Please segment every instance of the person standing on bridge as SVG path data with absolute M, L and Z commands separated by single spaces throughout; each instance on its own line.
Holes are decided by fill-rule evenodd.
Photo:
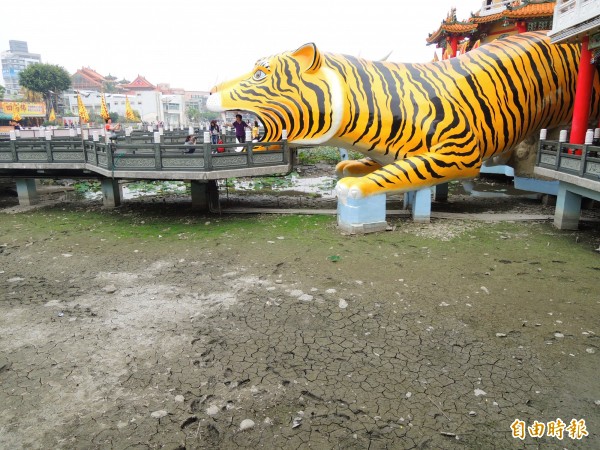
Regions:
M 240 143 L 245 143 L 245 128 L 249 128 L 249 126 L 246 122 L 242 120 L 242 115 L 240 114 L 236 114 L 236 119 L 232 124 L 232 125 L 235 129 L 236 140 Z
M 212 144 L 217 144 L 219 139 L 220 129 L 216 121 L 217 120 L 211 120 L 210 125 L 210 129 L 209 129 L 211 136 L 211 140 Z

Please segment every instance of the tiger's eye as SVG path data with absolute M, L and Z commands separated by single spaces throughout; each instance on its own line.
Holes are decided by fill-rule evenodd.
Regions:
M 262 70 L 258 70 L 254 73 L 253 78 L 255 81 L 259 81 L 265 78 L 266 76 L 266 75 Z

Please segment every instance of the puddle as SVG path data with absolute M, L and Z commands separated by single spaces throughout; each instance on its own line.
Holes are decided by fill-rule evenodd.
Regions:
M 480 198 L 514 198 L 535 199 L 539 198 L 539 194 L 517 189 L 511 184 L 496 182 L 483 181 L 478 179 L 479 180 L 470 180 L 459 182 L 458 187 L 453 192 L 457 194 L 462 194 Z

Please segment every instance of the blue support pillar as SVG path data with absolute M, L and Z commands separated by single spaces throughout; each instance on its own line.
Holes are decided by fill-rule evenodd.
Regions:
M 431 188 L 425 188 L 420 190 L 407 192 L 404 195 L 404 202 L 403 200 L 404 209 L 411 210 L 413 221 L 419 223 L 429 223 L 431 215 Z
M 582 196 L 567 190 L 567 185 L 564 183 L 560 183 L 559 185 L 554 218 L 554 224 L 558 229 L 573 230 L 577 230 L 580 217 Z
M 386 230 L 388 226 L 386 219 L 386 194 L 379 194 L 359 199 L 343 198 L 338 198 L 338 205 L 337 209 L 338 225 L 342 230 L 351 233 L 367 233 Z

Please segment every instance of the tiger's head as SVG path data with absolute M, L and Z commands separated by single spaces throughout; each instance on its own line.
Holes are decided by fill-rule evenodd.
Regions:
M 341 123 L 342 109 L 342 91 L 339 78 L 332 70 L 324 66 L 324 57 L 314 44 L 309 43 L 292 52 L 286 52 L 257 61 L 252 71 L 236 79 L 222 83 L 212 89 L 207 104 L 208 109 L 215 112 L 222 112 L 228 110 L 243 110 L 255 114 L 264 126 L 265 133 L 261 141 L 274 141 L 282 139 L 282 130 L 287 130 L 288 139 L 290 143 L 311 145 L 322 144 L 334 137 Z

